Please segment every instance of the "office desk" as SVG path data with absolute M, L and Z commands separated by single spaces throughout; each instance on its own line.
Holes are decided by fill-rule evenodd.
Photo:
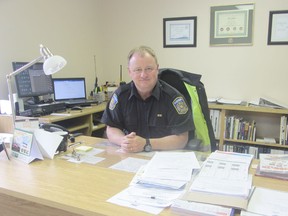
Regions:
M 108 142 L 106 140 L 93 137 L 79 136 L 78 140 L 85 141 L 85 145 L 91 144 L 93 146 L 99 148 L 105 148 L 106 151 L 96 156 L 104 157 L 107 159 L 95 165 L 70 163 L 56 156 L 53 160 L 35 161 L 30 164 L 26 164 L 17 160 L 13 159 L 9 161 L 1 153 L 0 158 L 0 208 L 1 215 L 25 216 L 42 215 L 59 215 L 63 216 L 90 215 L 149 215 L 149 214 L 129 208 L 123 207 L 106 202 L 107 200 L 127 187 L 134 175 L 133 173 L 109 169 L 108 167 L 130 156 L 135 156 L 142 158 L 150 158 L 144 156 L 133 154 L 125 154 L 117 152 L 115 146 L 95 146 L 96 143 Z M 288 183 L 285 181 L 260 177 L 254 177 L 254 185 L 280 190 L 288 191 Z M 173 213 L 169 208 L 162 211 L 160 215 L 173 215 Z

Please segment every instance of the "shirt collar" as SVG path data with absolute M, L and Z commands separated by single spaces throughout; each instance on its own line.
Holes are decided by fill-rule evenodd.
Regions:
M 160 96 L 160 91 L 161 85 L 159 81 L 160 80 L 158 80 L 152 92 L 152 94 L 149 98 L 152 96 L 158 100 L 159 100 Z M 129 98 L 129 100 L 134 96 L 139 99 L 141 98 L 137 91 L 136 87 L 133 81 L 131 81 L 131 92 Z

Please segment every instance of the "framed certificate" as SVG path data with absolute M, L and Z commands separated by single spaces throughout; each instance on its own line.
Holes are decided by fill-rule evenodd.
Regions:
M 253 27 L 254 4 L 242 4 L 238 5 L 218 6 L 211 7 L 210 14 L 210 45 L 214 46 L 221 45 L 252 45 Z
M 173 47 L 196 47 L 197 43 L 197 31 L 196 33 L 197 27 L 197 17 L 179 17 L 175 18 L 164 18 L 163 21 L 163 46 L 164 48 Z
M 270 11 L 269 18 L 268 37 L 268 45 L 288 45 L 288 10 L 284 10 L 286 11 Z

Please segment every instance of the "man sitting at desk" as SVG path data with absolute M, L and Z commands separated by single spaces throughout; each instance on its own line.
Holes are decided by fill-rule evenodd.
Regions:
M 156 150 L 168 150 L 184 148 L 188 140 L 188 131 L 194 129 L 192 117 L 192 113 L 187 104 L 183 96 L 176 90 L 164 82 L 158 79 L 158 71 L 159 67 L 156 55 L 152 49 L 145 46 L 141 46 L 130 51 L 128 58 L 128 72 L 132 80 L 130 83 L 122 85 L 115 91 L 110 100 L 102 117 L 102 122 L 107 125 L 107 135 L 110 142 L 121 146 L 122 150 L 126 152 L 136 152 Z

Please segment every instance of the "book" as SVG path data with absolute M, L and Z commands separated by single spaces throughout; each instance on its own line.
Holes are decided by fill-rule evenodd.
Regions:
M 252 188 L 252 176 L 248 172 L 253 156 L 248 154 L 235 153 L 218 151 L 211 153 L 202 166 L 198 175 L 193 178 L 189 187 L 189 188 L 182 198 L 189 201 L 206 203 L 210 204 L 219 205 L 231 208 L 244 209 L 247 207 Z M 237 169 L 231 169 L 231 167 L 237 167 Z
M 260 161 L 259 166 L 260 172 L 272 173 L 285 174 L 288 176 L 288 155 L 286 154 L 260 154 L 259 157 Z
M 287 116 L 281 116 L 280 125 L 280 131 L 279 142 L 281 145 L 285 145 L 287 140 L 286 141 L 287 137 L 287 130 L 286 132 L 287 126 Z
M 275 178 L 284 180 L 288 180 L 288 155 L 286 154 L 260 154 L 259 156 L 260 162 L 256 170 L 255 176 L 256 175 L 266 177 Z
M 213 110 L 214 109 L 210 110 L 210 118 L 212 125 L 214 134 L 216 138 L 219 138 L 220 136 L 220 110 L 215 110 L 217 109 Z
M 255 175 L 258 176 L 273 178 L 278 179 L 284 180 L 288 180 L 288 175 L 286 174 L 282 174 L 267 172 L 261 172 L 260 169 L 260 165 L 258 165 L 256 169 Z

